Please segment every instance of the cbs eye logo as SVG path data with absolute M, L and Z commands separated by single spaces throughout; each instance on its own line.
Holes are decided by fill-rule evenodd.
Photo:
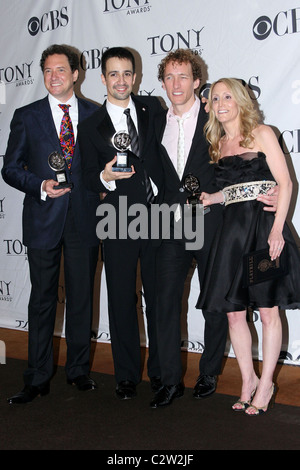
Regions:
M 267 38 L 270 34 L 272 30 L 272 23 L 270 19 L 266 16 L 262 16 L 256 20 L 253 26 L 253 33 L 255 38 L 259 40 L 263 40 Z
M 67 25 L 69 21 L 69 18 L 67 14 L 67 7 L 62 7 L 60 11 L 56 10 L 51 11 L 43 14 L 41 18 L 35 17 L 30 18 L 27 25 L 28 31 L 31 36 L 37 35 L 40 31 L 43 33 L 57 29 L 59 27 L 63 27 Z
M 287 35 L 298 33 L 300 32 L 299 19 L 300 21 L 300 8 L 294 8 L 287 11 L 279 11 L 272 21 L 268 16 L 262 16 L 257 19 L 254 23 L 253 28 L 253 33 L 254 37 L 258 40 L 264 40 L 268 38 L 272 31 L 277 36 L 281 37 Z

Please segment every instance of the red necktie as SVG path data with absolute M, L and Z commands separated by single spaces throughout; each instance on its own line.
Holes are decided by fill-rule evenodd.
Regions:
M 72 160 L 73 155 L 75 142 L 74 141 L 74 135 L 72 123 L 69 113 L 69 109 L 70 105 L 65 105 L 59 104 L 59 107 L 63 110 L 64 114 L 61 122 L 60 131 L 60 143 L 67 165 L 70 170 L 71 166 Z

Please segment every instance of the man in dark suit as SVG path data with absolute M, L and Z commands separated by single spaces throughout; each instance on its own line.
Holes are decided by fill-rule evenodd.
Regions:
M 162 387 L 149 405 L 154 408 L 170 404 L 174 399 L 183 395 L 184 387 L 182 382 L 181 347 L 181 326 L 180 317 L 184 284 L 193 259 L 196 259 L 199 280 L 201 286 L 212 240 L 218 227 L 222 222 L 222 205 L 211 206 L 211 210 L 204 215 L 204 246 L 200 249 L 189 249 L 183 232 L 179 238 L 182 220 L 183 208 L 187 202 L 189 193 L 184 187 L 185 177 L 190 173 L 199 179 L 201 191 L 216 192 L 213 164 L 209 164 L 208 146 L 203 130 L 207 117 L 204 105 L 195 94 L 201 83 L 201 63 L 198 57 L 189 50 L 180 49 L 168 54 L 160 63 L 158 76 L 171 103 L 170 109 L 156 118 L 156 131 L 159 142 L 164 174 L 164 202 L 170 206 L 177 205 L 170 233 L 170 239 L 163 239 L 158 250 L 157 263 L 157 323 L 158 331 L 157 335 L 161 373 Z M 205 322 L 204 341 L 206 345 L 199 364 L 200 372 L 194 390 L 194 398 L 204 398 L 210 396 L 216 389 L 217 376 L 220 375 L 227 336 L 227 317 L 203 311 Z M 184 138 L 181 168 L 177 168 L 180 130 L 182 124 Z M 270 203 L 270 199 L 266 198 L 263 202 Z M 172 239 L 172 232 L 177 234 Z M 182 214 L 177 216 L 178 210 Z
M 193 250 L 187 249 L 184 233 L 181 238 L 171 236 L 174 230 L 178 232 L 178 224 L 182 224 L 183 208 L 187 201 L 189 194 L 184 188 L 185 175 L 192 174 L 199 179 L 202 191 L 216 191 L 213 166 L 209 164 L 208 148 L 203 131 L 203 127 L 206 121 L 204 106 L 195 94 L 196 89 L 200 86 L 201 74 L 201 66 L 195 55 L 190 50 L 179 50 L 169 54 L 160 64 L 159 77 L 172 105 L 167 113 L 163 112 L 156 120 L 156 126 L 165 176 L 164 202 L 170 206 L 177 204 L 181 214 L 177 220 L 175 212 L 170 233 L 170 239 L 163 240 L 158 250 L 157 265 L 157 307 L 159 314 L 157 319 L 159 355 L 163 388 L 158 392 L 151 403 L 151 407 L 155 408 L 169 404 L 175 398 L 183 395 L 184 389 L 182 382 L 182 369 L 180 352 L 181 338 L 181 326 L 180 317 L 184 284 L 193 259 L 196 259 L 200 284 L 203 277 L 211 242 L 222 216 L 222 206 L 212 206 L 211 211 L 204 215 L 204 248 Z M 227 335 L 227 318 L 209 313 L 203 312 L 205 319 L 205 349 L 200 362 L 201 372 L 194 392 L 195 396 L 207 396 L 214 392 L 216 376 L 220 373 Z M 177 169 L 177 145 L 179 134 L 179 118 L 183 118 L 184 140 L 184 153 L 183 174 L 179 175 Z
M 132 208 L 137 204 L 146 209 L 146 219 L 150 205 L 154 197 L 159 198 L 162 179 L 162 171 L 156 141 L 154 137 L 154 116 L 161 108 L 159 101 L 151 97 L 133 96 L 132 89 L 136 78 L 134 57 L 130 51 L 124 48 L 118 47 L 109 49 L 102 55 L 102 81 L 107 90 L 107 101 L 94 115 L 79 125 L 79 143 L 82 156 L 83 178 L 87 188 L 97 193 L 107 194 L 104 199 L 105 207 L 113 208 L 116 222 L 116 233 L 108 233 L 103 242 L 104 264 L 107 284 L 110 331 L 116 381 L 116 394 L 121 399 L 130 399 L 136 395 L 136 386 L 141 378 L 141 356 L 139 331 L 137 314 L 136 279 L 138 262 L 140 266 L 146 308 L 147 330 L 149 342 L 148 375 L 151 381 L 152 389 L 156 390 L 160 383 L 159 379 L 160 373 L 157 353 L 155 297 L 155 249 L 149 239 L 119 233 L 119 219 L 128 215 L 123 213 L 121 201 L 126 200 L 127 208 Z M 115 171 L 116 156 L 118 152 L 111 141 L 118 132 L 131 135 L 131 146 L 127 151 L 129 172 Z M 134 146 L 137 138 L 132 135 L 132 124 L 124 111 L 129 109 L 138 138 L 138 148 Z M 129 215 L 125 224 L 127 230 L 132 219 Z
M 79 75 L 79 60 L 77 54 L 68 46 L 54 45 L 43 51 L 40 63 L 44 78 L 44 84 L 49 93 L 47 97 L 16 110 L 11 123 L 11 129 L 2 172 L 3 178 L 8 184 L 25 193 L 23 216 L 23 242 L 27 247 L 31 284 L 31 292 L 28 309 L 29 333 L 28 358 L 28 368 L 24 374 L 25 387 L 22 391 L 8 399 L 10 404 L 31 402 L 37 395 L 46 395 L 49 391 L 53 368 L 53 337 L 61 256 L 63 251 L 66 297 L 66 318 L 65 327 L 67 346 L 66 374 L 68 383 L 77 385 L 79 390 L 90 390 L 96 388 L 96 384 L 89 376 L 90 345 L 94 278 L 98 255 L 99 243 L 95 230 L 96 222 L 96 210 L 99 203 L 99 196 L 88 192 L 83 184 L 81 174 L 81 158 L 76 140 L 77 123 L 92 114 L 98 107 L 90 102 L 76 97 L 74 93 L 74 85 Z M 48 156 L 54 152 L 64 156 L 62 160 L 67 184 L 59 189 L 56 172 L 49 167 Z M 65 162 L 62 142 L 59 137 L 62 132 L 71 159 Z M 60 125 L 70 118 L 67 131 L 62 131 Z M 60 105 L 70 105 L 68 113 L 64 113 Z

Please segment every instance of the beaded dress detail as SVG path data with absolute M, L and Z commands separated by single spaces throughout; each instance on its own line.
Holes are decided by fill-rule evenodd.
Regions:
M 243 310 L 249 306 L 253 308 L 278 306 L 282 309 L 291 309 L 300 308 L 300 256 L 299 251 L 290 229 L 286 222 L 283 231 L 288 265 L 288 274 L 281 278 L 263 282 L 249 287 L 243 287 L 243 255 L 250 252 L 263 249 L 268 247 L 267 240 L 274 221 L 274 213 L 263 211 L 264 204 L 254 199 L 243 198 L 225 206 L 223 218 L 212 246 L 197 307 L 207 311 L 224 313 Z M 239 184 L 247 193 L 247 187 L 256 182 L 272 182 L 274 179 L 267 164 L 265 154 L 261 152 L 248 152 L 240 155 L 230 156 L 220 159 L 215 169 L 216 178 L 218 187 L 226 193 L 226 188 Z

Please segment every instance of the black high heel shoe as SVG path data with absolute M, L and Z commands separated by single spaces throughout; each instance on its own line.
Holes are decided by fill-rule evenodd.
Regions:
M 269 409 L 267 408 L 271 408 L 274 406 L 275 402 L 275 398 L 276 388 L 274 383 L 273 382 L 271 389 L 271 395 L 270 399 L 268 403 L 262 407 L 257 407 L 251 404 L 245 411 L 246 414 L 250 416 L 255 416 L 263 414 Z M 249 413 L 249 411 L 251 408 L 255 410 L 255 412 L 253 413 Z

